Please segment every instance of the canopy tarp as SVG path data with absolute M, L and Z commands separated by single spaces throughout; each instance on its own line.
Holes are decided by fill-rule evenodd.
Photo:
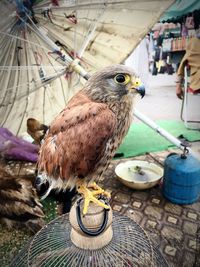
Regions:
M 118 63 L 123 63 L 137 45 L 157 21 L 166 9 L 175 1 L 173 0 L 83 0 L 44 0 L 38 1 L 0 0 L 0 45 L 1 49 L 0 60 L 0 126 L 8 129 L 15 134 L 20 135 L 26 131 L 26 122 L 28 118 L 33 117 L 48 125 L 57 114 L 65 107 L 66 103 L 75 92 L 82 87 L 83 79 L 77 74 L 68 68 L 74 58 L 80 58 L 80 64 L 87 72 L 91 73 L 105 66 Z
M 165 11 L 164 15 L 160 18 L 160 21 L 169 21 L 174 18 L 180 17 L 196 10 L 199 10 L 200 8 L 200 1 L 198 0 L 189 0 L 191 1 L 185 0 L 176 0 L 174 4 L 166 11 Z

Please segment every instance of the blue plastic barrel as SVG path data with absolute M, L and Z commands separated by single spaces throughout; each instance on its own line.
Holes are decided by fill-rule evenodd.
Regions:
M 173 154 L 167 157 L 164 163 L 164 171 L 163 186 L 162 190 L 165 197 L 172 202 L 178 204 L 189 204 L 193 203 L 199 199 L 200 195 L 200 161 L 196 159 L 190 155 L 187 155 L 186 158 L 179 156 L 181 155 Z

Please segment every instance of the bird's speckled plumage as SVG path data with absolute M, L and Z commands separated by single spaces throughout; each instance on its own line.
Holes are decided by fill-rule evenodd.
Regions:
M 0 205 L 0 222 L 4 222 L 7 226 L 12 227 L 16 225 L 26 225 L 31 231 L 36 232 L 44 225 L 44 219 L 43 221 L 44 214 L 42 210 L 42 206 L 40 202 L 35 189 L 33 186 L 33 177 L 23 176 L 14 176 L 4 170 L 0 168 L 0 200 L 1 198 Z
M 83 89 L 78 92 L 69 102 L 67 106 L 60 113 L 51 124 L 41 148 L 38 163 L 38 170 L 47 176 L 52 188 L 71 188 L 75 187 L 78 178 L 84 178 L 86 181 L 97 180 L 108 166 L 115 152 L 129 128 L 131 120 L 131 114 L 134 96 L 137 90 L 133 89 L 130 95 L 130 82 L 127 85 L 117 84 L 113 78 L 118 74 L 128 74 L 131 78 L 132 84 L 136 77 L 135 73 L 129 68 L 122 65 L 114 65 L 96 73 L 87 81 Z

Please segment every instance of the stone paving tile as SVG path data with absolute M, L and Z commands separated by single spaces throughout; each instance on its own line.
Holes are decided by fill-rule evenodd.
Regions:
M 167 221 L 173 224 L 177 224 L 178 220 L 179 219 L 171 216 L 168 216 Z
M 128 209 L 127 211 L 126 209 L 125 215 L 137 222 L 139 225 L 142 220 L 143 218 L 143 213 L 132 209 Z
M 131 199 L 129 195 L 119 192 L 120 193 L 118 193 L 114 196 L 114 200 L 119 201 L 124 204 L 130 202 L 130 198 Z
M 147 220 L 146 225 L 147 228 L 154 228 L 152 229 L 156 228 L 157 222 L 152 220 Z
M 145 214 L 149 216 L 149 217 L 154 219 L 161 220 L 163 212 L 162 209 L 155 206 L 147 206 L 144 211 Z
M 113 208 L 114 211 L 116 211 L 120 212 L 122 210 L 122 206 L 120 205 L 114 204 L 112 208 Z
M 194 254 L 187 251 L 185 251 L 184 257 L 181 261 L 181 265 L 179 266 L 186 267 L 196 267 L 200 266 L 200 265 L 196 265 L 198 264 L 195 258 Z
M 196 213 L 192 212 L 189 211 L 187 214 L 187 217 L 192 220 L 197 220 L 198 214 L 195 212 Z
M 183 228 L 184 232 L 185 232 L 191 235 L 195 235 L 197 231 L 198 227 L 199 226 L 195 223 L 190 222 L 188 221 L 184 221 L 183 224 Z
M 172 240 L 174 240 L 180 242 L 183 240 L 183 234 L 182 230 L 178 229 L 179 228 L 175 228 L 171 226 L 167 226 L 165 225 L 161 231 L 161 235 L 165 238 Z
M 164 210 L 167 212 L 180 216 L 182 214 L 183 208 L 181 206 L 177 205 L 167 202 L 164 207 Z
M 138 201 L 133 201 L 132 206 L 136 208 L 140 208 L 142 206 L 142 202 Z
M 197 243 L 196 239 L 190 239 L 188 243 L 188 248 L 193 249 L 195 252 L 197 248 Z
M 176 255 L 177 249 L 171 246 L 167 245 L 165 248 L 165 253 L 171 256 L 175 257 Z
M 131 196 L 135 199 L 139 199 L 144 201 L 148 199 L 149 195 L 150 194 L 146 191 L 138 191 L 134 190 L 131 192 L 133 192 Z
M 160 200 L 161 201 L 159 198 L 155 198 L 153 197 L 151 201 L 152 203 L 156 204 L 160 204 Z
M 195 210 L 198 214 L 200 217 L 200 211 L 199 202 L 195 202 L 197 203 L 194 203 L 190 205 L 184 205 L 183 207 L 184 209 L 188 209 Z

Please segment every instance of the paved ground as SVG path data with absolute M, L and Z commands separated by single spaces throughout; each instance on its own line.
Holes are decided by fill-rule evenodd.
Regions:
M 180 120 L 181 101 L 176 97 L 175 92 L 175 75 L 158 74 L 160 75 L 154 76 L 149 75 L 149 89 L 146 90 L 146 94 L 144 98 L 140 100 L 140 99 L 136 102 L 136 106 L 139 111 L 153 120 Z
M 167 261 L 170 267 L 195 267 L 200 266 L 200 260 L 198 254 L 200 258 L 200 252 L 199 248 L 200 244 L 200 240 L 197 240 L 197 235 L 200 230 L 200 225 L 199 221 L 200 217 L 200 201 L 191 205 L 184 205 L 184 206 L 172 204 L 163 197 L 161 187 L 161 183 L 160 185 L 148 190 L 138 191 L 122 186 L 120 182 L 115 179 L 114 168 L 118 162 L 114 162 L 110 165 L 110 170 L 106 176 L 104 181 L 106 189 L 108 186 L 112 191 L 112 203 L 113 209 L 133 219 L 141 225 L 149 235 L 151 239 L 160 250 Z M 153 153 L 147 154 L 147 155 L 134 158 L 135 159 L 145 160 L 156 163 L 162 166 L 165 158 L 172 151 L 163 151 L 165 152 Z M 198 146 L 200 145 L 199 141 Z
M 141 100 L 137 100 L 136 105 L 138 110 L 153 120 L 173 120 L 180 121 L 180 115 L 181 111 L 182 101 L 176 97 L 175 90 L 175 79 L 176 79 L 175 75 L 159 74 L 156 76 L 149 75 L 149 88 L 146 92 L 145 97 Z M 190 95 L 190 101 L 191 105 L 188 106 L 189 116 L 190 119 L 200 119 L 199 106 L 200 108 L 200 95 L 194 97 Z

